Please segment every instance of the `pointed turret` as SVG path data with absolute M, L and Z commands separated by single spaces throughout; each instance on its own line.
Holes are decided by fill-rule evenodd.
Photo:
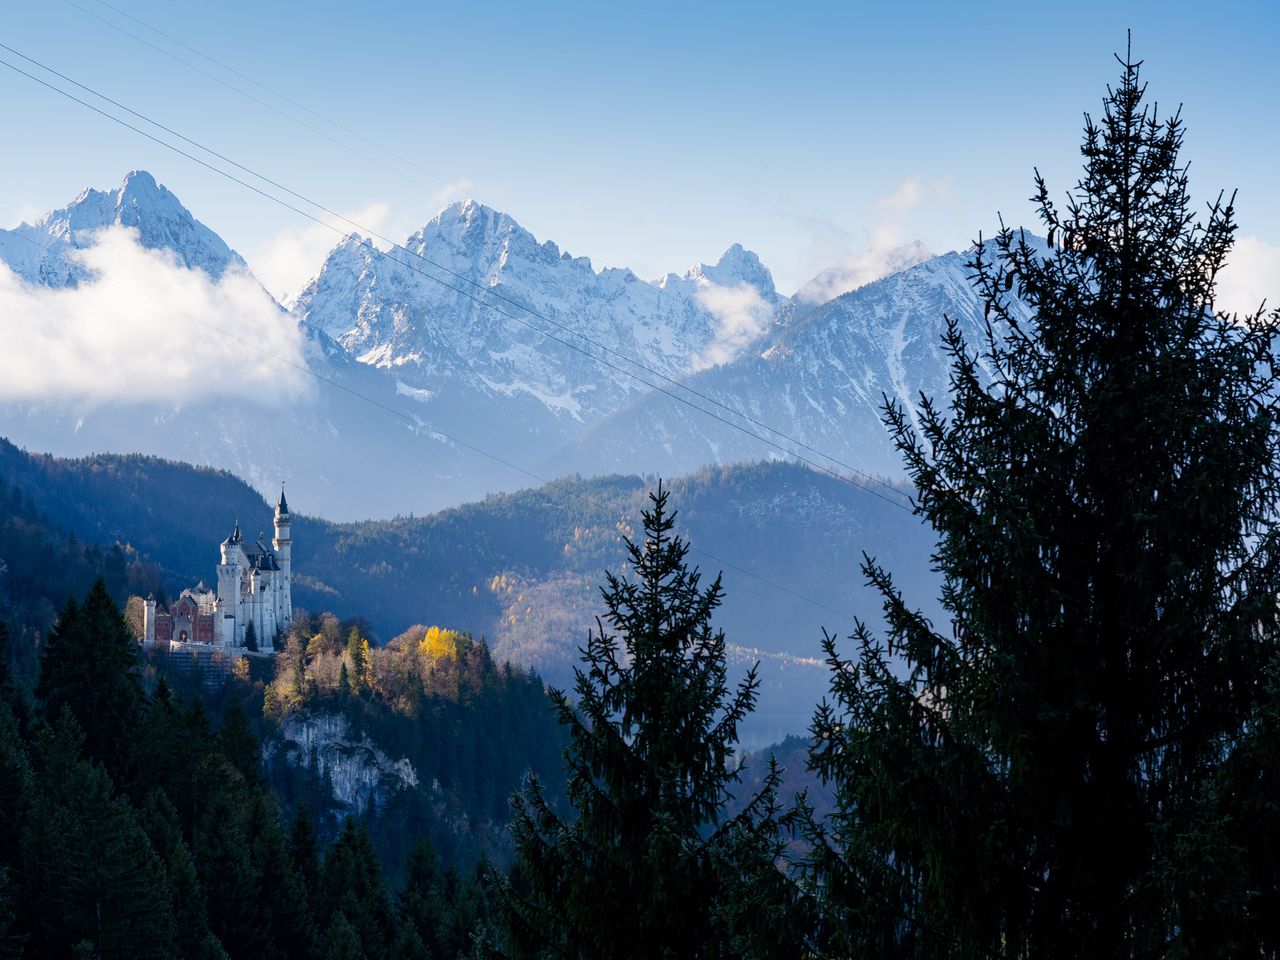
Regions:
M 275 591 L 275 601 L 278 605 L 276 623 L 282 631 L 287 629 L 292 619 L 291 592 L 291 521 L 289 510 L 282 483 L 280 497 L 275 511 L 274 522 L 274 534 L 272 545 L 275 551 L 271 566 L 278 574 L 275 581 L 279 588 Z

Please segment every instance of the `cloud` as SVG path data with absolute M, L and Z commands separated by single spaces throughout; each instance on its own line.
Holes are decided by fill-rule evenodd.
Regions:
M 765 330 L 774 317 L 774 309 L 754 286 L 744 283 L 732 287 L 710 284 L 697 291 L 697 300 L 716 320 L 718 324 L 714 339 L 693 361 L 693 370 L 701 370 L 733 359 Z
M 1218 309 L 1236 313 L 1242 317 L 1256 313 L 1263 300 L 1267 302 L 1269 309 L 1280 307 L 1280 246 L 1273 246 L 1254 236 L 1246 236 L 1236 240 L 1228 261 L 1219 278 L 1216 305 Z
M 909 238 L 908 229 L 917 211 L 955 206 L 952 176 L 931 180 L 911 177 L 902 181 L 894 191 L 876 201 L 877 220 L 868 233 L 868 246 L 846 256 L 834 266 L 827 266 L 800 289 L 796 295 L 802 302 L 813 304 L 824 303 L 842 294 L 901 270 L 930 257 L 930 251 L 917 241 Z M 814 246 L 824 252 L 831 247 L 834 236 L 843 236 L 846 250 L 850 242 L 848 235 L 829 225 L 824 225 L 820 244 Z
M 394 236 L 387 231 L 393 208 L 385 202 L 372 202 L 354 211 L 339 211 L 343 217 L 320 216 L 324 223 L 312 223 L 307 227 L 285 229 L 254 250 L 247 258 L 255 274 L 266 288 L 284 304 L 296 296 L 318 273 L 330 251 L 347 235 L 354 232 L 366 235 L 373 232 Z M 358 229 L 351 224 L 358 224 L 364 229 Z
M 15 227 L 24 223 L 35 223 L 49 211 L 36 206 L 28 204 L 22 204 L 11 214 L 10 221 L 11 225 Z
M 304 373 L 266 355 L 302 365 L 304 342 L 295 320 L 282 312 L 252 276 L 232 269 L 216 282 L 201 270 L 183 268 L 169 252 L 143 249 L 134 228 L 111 227 L 97 233 L 91 246 L 67 253 L 95 276 L 76 287 L 56 288 L 27 284 L 0 262 L 0 398 L 4 400 L 36 400 L 90 406 L 113 402 L 190 401 L 212 395 L 250 393 L 269 403 L 293 400 L 311 388 Z

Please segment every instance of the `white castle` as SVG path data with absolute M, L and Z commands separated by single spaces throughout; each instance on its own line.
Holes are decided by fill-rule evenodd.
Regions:
M 168 611 L 159 612 L 152 596 L 144 602 L 144 644 L 170 646 L 190 643 L 205 644 L 228 651 L 245 652 L 251 644 L 264 653 L 274 652 L 274 640 L 287 631 L 292 620 L 291 587 L 291 538 L 289 509 L 282 489 L 274 516 L 274 536 L 269 547 L 260 539 L 246 544 L 238 520 L 232 533 L 221 543 L 216 593 L 201 584 L 193 589 L 185 589 Z

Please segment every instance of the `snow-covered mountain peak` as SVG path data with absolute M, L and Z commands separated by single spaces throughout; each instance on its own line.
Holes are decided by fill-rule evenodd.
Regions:
M 0 230 L 0 257 L 25 281 L 57 286 L 76 285 L 86 278 L 85 270 L 66 256 L 68 251 L 91 245 L 95 232 L 114 225 L 136 229 L 143 248 L 168 250 L 187 268 L 203 270 L 216 280 L 230 267 L 245 268 L 245 262 L 215 233 L 192 216 L 175 195 L 144 170 L 131 171 L 116 189 L 107 190 L 87 189 L 65 207 L 54 210 L 32 223 L 24 223 L 11 231 Z
M 737 287 L 745 284 L 755 288 L 765 296 L 771 297 L 776 293 L 771 272 L 764 266 L 755 252 L 746 249 L 739 243 L 734 242 L 714 265 L 701 263 L 685 274 L 685 279 L 701 280 L 723 287 Z
M 870 249 L 851 255 L 841 264 L 821 271 L 799 289 L 793 298 L 796 303 L 805 307 L 815 307 L 831 301 L 837 297 L 883 278 L 900 272 L 932 258 L 934 254 L 919 240 L 886 249 Z

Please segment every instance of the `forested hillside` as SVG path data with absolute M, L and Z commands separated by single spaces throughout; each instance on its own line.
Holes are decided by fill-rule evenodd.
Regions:
M 377 644 L 424 620 L 484 637 L 496 658 L 535 668 L 551 682 L 566 685 L 577 650 L 598 611 L 597 587 L 604 571 L 622 565 L 622 535 L 634 530 L 652 477 L 571 478 L 545 487 L 496 496 L 427 516 L 338 525 L 305 516 L 306 504 L 294 502 L 295 605 L 365 618 Z M 706 470 L 671 484 L 680 530 L 694 543 L 693 561 L 710 574 L 723 570 L 727 599 L 716 620 L 725 629 L 735 670 L 762 660 L 763 699 L 744 736 L 755 747 L 806 729 L 810 710 L 826 686 L 820 648 L 821 631 L 849 632 L 853 616 L 878 621 L 880 599 L 862 585 L 857 569 L 864 551 L 878 557 L 894 570 L 904 588 L 923 598 L 937 595 L 928 566 L 932 540 L 893 489 L 871 484 L 869 490 L 789 463 L 761 463 Z M 74 460 L 29 455 L 8 444 L 0 444 L 0 480 L 19 486 L 43 510 L 99 542 L 123 541 L 173 573 L 164 584 L 170 593 L 212 575 L 219 544 L 237 518 L 248 535 L 270 530 L 270 509 L 248 485 L 226 473 L 140 456 L 97 456 Z

